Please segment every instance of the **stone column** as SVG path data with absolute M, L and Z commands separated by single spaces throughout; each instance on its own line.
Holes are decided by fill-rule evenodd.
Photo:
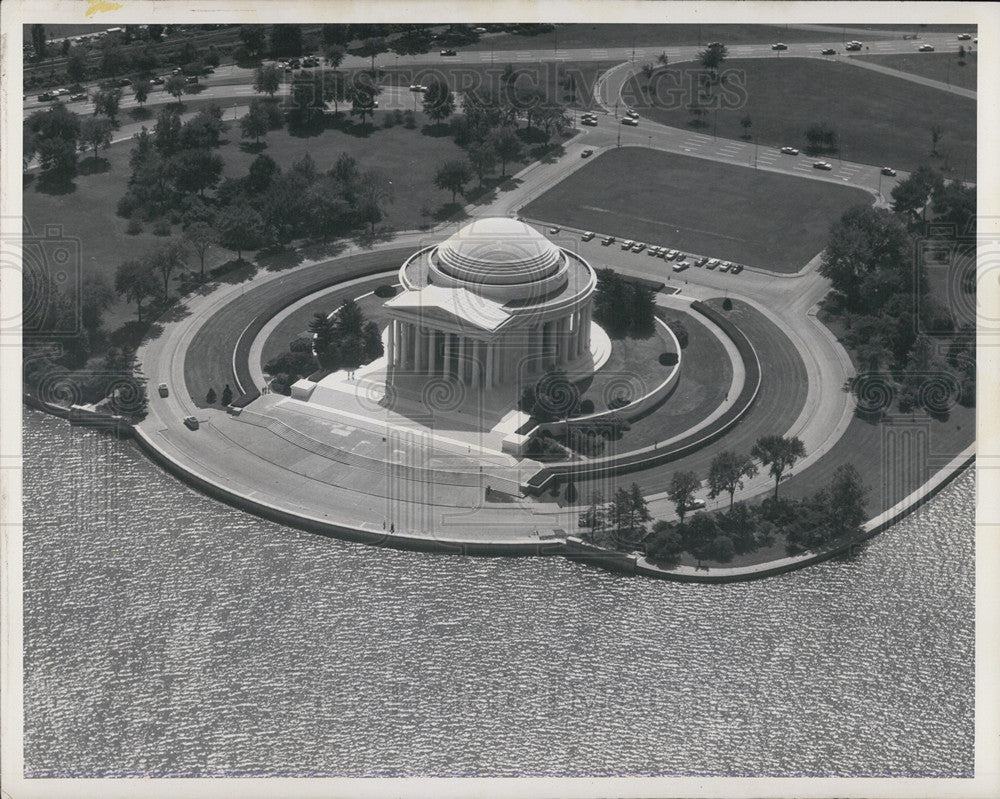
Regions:
M 474 350 L 473 351 L 473 375 L 472 382 L 478 388 L 484 387 L 483 362 L 483 342 L 478 339 L 473 339 Z
M 534 345 L 533 349 L 534 359 L 532 366 L 533 371 L 541 372 L 544 368 L 544 323 L 539 323 L 534 339 Z
M 463 335 L 459 335 L 458 348 L 458 354 L 457 373 L 459 381 L 464 385 L 466 382 L 466 337 Z
M 389 323 L 387 333 L 387 369 L 394 368 L 395 352 L 396 320 L 392 319 Z
M 443 373 L 445 377 L 451 377 L 451 344 L 452 334 L 448 332 L 444 332 L 444 364 Z
M 486 348 L 485 385 L 486 388 L 492 388 L 494 384 L 494 342 L 486 342 L 485 346 Z
M 416 334 L 415 339 L 416 355 L 415 372 L 423 374 L 426 370 L 426 337 L 424 332 L 419 325 L 416 325 Z
M 428 336 L 429 373 L 431 375 L 436 375 L 437 371 L 437 341 L 438 331 L 431 329 Z

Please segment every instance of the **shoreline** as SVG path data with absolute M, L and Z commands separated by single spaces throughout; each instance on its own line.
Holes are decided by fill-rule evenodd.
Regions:
M 655 566 L 644 557 L 593 546 L 574 536 L 539 535 L 536 541 L 525 540 L 507 543 L 435 538 L 367 529 L 291 512 L 245 496 L 209 478 L 183 466 L 156 446 L 145 433 L 128 423 L 90 425 L 88 420 L 71 418 L 72 410 L 25 393 L 21 396 L 25 406 L 80 425 L 111 429 L 121 438 L 132 438 L 144 455 L 173 477 L 203 493 L 234 508 L 289 527 L 345 541 L 408 551 L 476 556 L 510 557 L 527 556 L 558 556 L 621 574 L 678 582 L 716 584 L 763 579 L 803 568 L 850 553 L 857 546 L 875 537 L 918 509 L 976 461 L 975 442 L 956 456 L 926 482 L 894 506 L 865 522 L 863 534 L 846 541 L 840 541 L 823 550 L 742 567 L 702 567 L 681 566 L 668 570 Z

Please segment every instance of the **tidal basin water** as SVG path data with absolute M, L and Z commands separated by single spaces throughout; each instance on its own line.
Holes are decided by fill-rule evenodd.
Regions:
M 406 553 L 348 544 L 289 529 L 224 506 L 182 485 L 148 461 L 130 444 L 27 410 L 24 423 L 24 682 L 26 776 L 199 775 L 761 775 L 970 775 L 973 769 L 974 653 L 974 473 L 969 469 L 924 508 L 872 542 L 851 560 L 833 561 L 770 580 L 721 586 L 687 585 L 618 576 L 557 558 L 483 559 Z

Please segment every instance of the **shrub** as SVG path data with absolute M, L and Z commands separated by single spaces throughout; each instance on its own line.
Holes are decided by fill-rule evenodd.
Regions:
M 660 354 L 658 359 L 660 364 L 664 366 L 673 366 L 678 362 L 678 358 L 677 354 L 670 352 L 665 352 Z
M 210 387 L 207 394 L 206 399 L 206 403 L 211 404 L 215 404 L 217 397 L 214 388 Z
M 143 232 L 143 227 L 141 223 L 138 219 L 131 219 L 126 229 L 126 233 L 129 235 L 137 235 Z
M 564 497 L 566 502 L 571 504 L 576 502 L 578 496 L 578 492 L 574 482 L 570 481 L 567 485 Z
M 389 129 L 395 126 L 396 123 L 393 114 L 387 114 L 383 117 L 382 124 L 383 129 Z
M 595 410 L 595 406 L 593 401 L 589 399 L 585 399 L 580 402 L 579 406 L 579 410 L 580 414 L 585 415 L 593 414 Z
M 169 220 L 161 219 L 155 223 L 152 229 L 154 235 L 161 236 L 169 236 L 171 233 L 171 226 Z
M 689 340 L 686 328 L 680 320 L 672 319 L 666 322 L 676 337 L 682 349 L 686 348 Z
M 404 114 L 404 127 L 408 129 L 412 129 L 416 128 L 417 124 L 416 117 L 412 110 L 407 110 Z
M 389 284 L 381 284 L 374 291 L 375 295 L 381 298 L 395 297 L 396 291 L 395 287 Z
M 733 307 L 733 304 L 730 298 L 727 297 L 723 299 L 722 307 L 724 311 L 731 311 Z
M 180 225 L 183 221 L 183 217 L 181 213 L 177 211 L 173 211 L 170 215 L 170 223 L 173 225 Z

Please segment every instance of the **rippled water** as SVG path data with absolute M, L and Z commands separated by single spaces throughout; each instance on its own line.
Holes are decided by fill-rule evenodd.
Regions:
M 200 775 L 835 774 L 970 774 L 973 769 L 974 476 L 970 469 L 925 508 L 877 539 L 852 561 L 829 563 L 765 581 L 724 586 L 685 585 L 622 577 L 555 558 L 480 559 L 395 552 L 333 541 L 276 525 L 216 503 L 165 475 L 130 445 L 30 411 L 25 418 L 25 758 L 26 776 L 142 774 Z

